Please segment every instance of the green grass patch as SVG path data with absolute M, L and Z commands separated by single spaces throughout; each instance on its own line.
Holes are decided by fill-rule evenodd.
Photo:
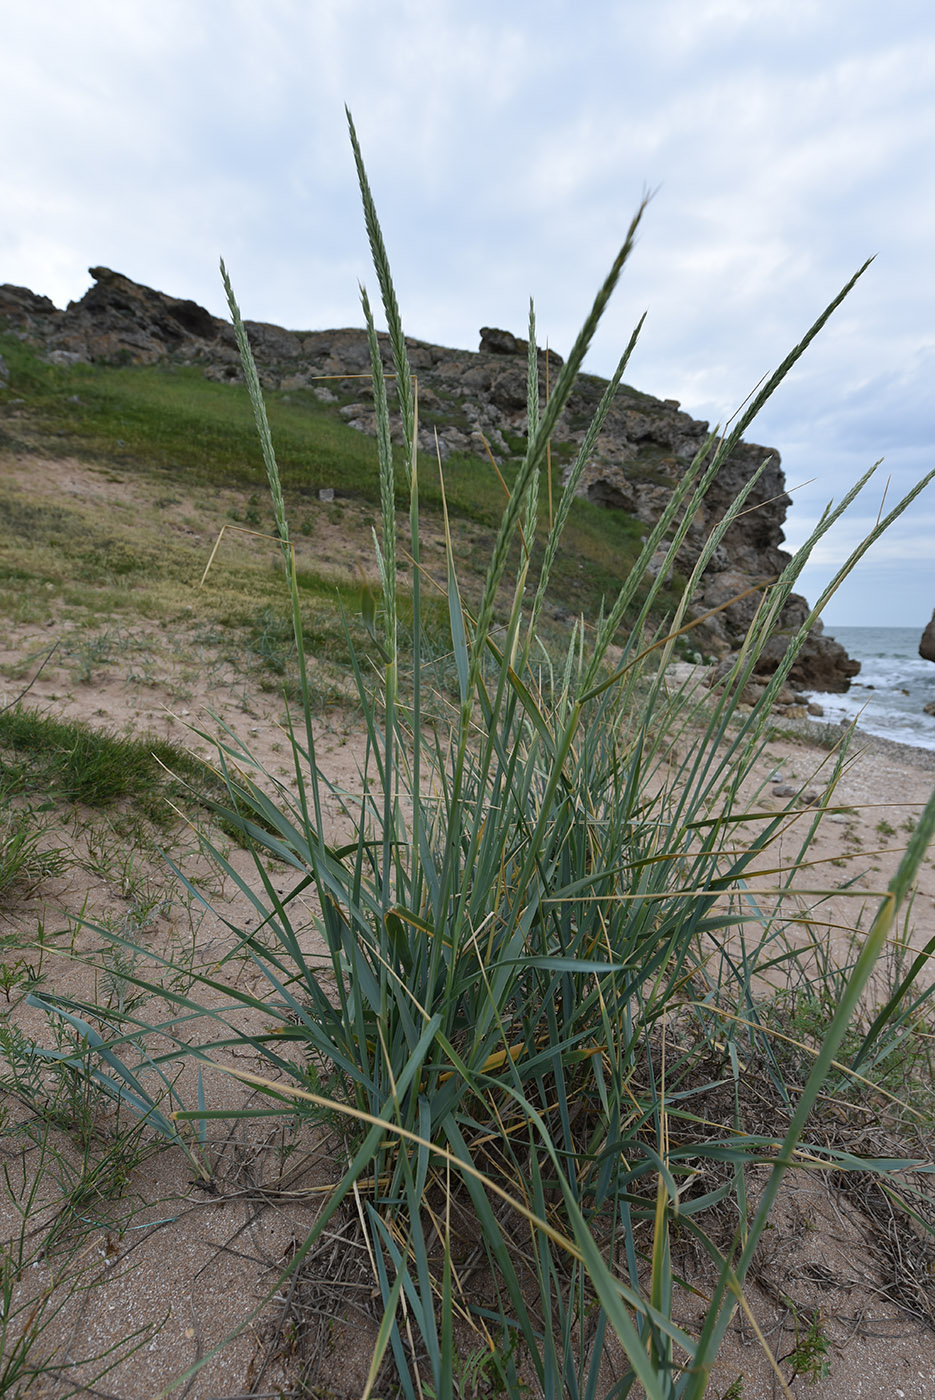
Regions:
M 211 382 L 198 367 L 167 364 L 153 366 L 51 365 L 14 336 L 0 334 L 0 347 L 11 373 L 6 399 L 22 399 L 10 430 L 15 437 L 19 426 L 40 434 L 48 448 L 147 472 L 178 473 L 183 490 L 197 484 L 257 486 L 263 483 L 262 459 L 256 442 L 248 396 L 243 385 Z M 337 486 L 375 498 L 374 476 L 375 444 L 347 426 L 309 391 L 271 395 L 270 415 L 283 453 L 284 477 L 288 484 L 308 491 Z
M 244 495 L 216 517 L 217 530 L 226 521 L 269 532 L 274 529 L 268 507 L 257 496 L 265 478 L 246 386 L 208 381 L 199 367 L 164 364 L 155 366 L 51 365 L 15 336 L 0 334 L 0 349 L 11 371 L 10 385 L 0 399 L 20 399 L 10 426 L 25 439 L 17 445 L 101 463 L 128 479 L 157 477 L 160 484 L 150 510 L 121 513 L 104 525 L 99 514 L 75 502 L 27 500 L 5 492 L 0 498 L 3 546 L 0 579 L 105 588 L 116 584 L 151 596 L 193 587 L 211 543 L 196 548 L 165 529 L 158 514 L 184 501 L 208 506 L 212 490 L 226 486 Z M 285 496 L 298 542 L 315 537 L 318 518 L 347 528 L 347 548 L 370 563 L 372 552 L 368 521 L 354 509 L 379 502 L 375 441 L 346 426 L 333 404 L 322 404 L 309 389 L 269 392 L 267 406 Z M 594 618 L 638 557 L 644 523 L 577 499 L 572 505 L 554 574 L 553 595 L 566 611 Z M 459 564 L 466 596 L 478 595 L 507 495 L 520 466 L 527 439 L 508 434 L 512 457 L 499 464 L 500 479 L 488 459 L 453 453 L 444 466 L 445 490 L 454 529 L 471 532 Z M 437 464 L 423 455 L 421 505 L 425 526 L 440 528 L 442 493 Z M 236 559 L 251 569 L 250 592 L 257 587 L 253 561 L 244 550 L 226 544 L 212 575 L 212 590 L 238 589 L 237 568 L 225 570 L 225 560 Z M 551 468 L 553 502 L 561 497 L 563 467 L 572 445 L 556 443 Z M 337 598 L 333 581 L 302 565 L 302 587 Z M 394 465 L 397 499 L 403 504 L 408 497 L 401 452 L 395 448 Z M 672 589 L 661 596 L 657 612 L 671 612 L 678 595 Z M 540 562 L 548 525 L 540 526 L 534 568 Z M 328 507 L 317 499 L 322 487 L 340 493 Z
M 30 805 L 13 801 L 9 783 L 0 776 L 0 896 L 8 897 L 13 890 L 27 890 L 45 878 L 59 873 L 66 867 L 67 859 L 61 848 L 50 849 L 43 841 L 51 823 L 48 817 L 38 813 Z M 0 987 L 2 987 L 2 969 L 0 969 Z
M 18 705 L 0 713 L 0 781 L 9 793 L 42 790 L 46 803 L 65 801 L 102 809 L 120 802 L 129 803 L 154 824 L 165 827 L 176 821 L 168 801 L 191 803 L 191 795 L 181 778 L 203 788 L 217 784 L 208 766 L 177 744 L 149 737 L 125 738 L 79 722 L 59 720 Z

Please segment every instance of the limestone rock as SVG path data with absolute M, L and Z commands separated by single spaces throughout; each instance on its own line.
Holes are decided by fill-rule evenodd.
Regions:
M 48 298 L 37 296 L 21 287 L 0 286 L 0 317 L 23 328 L 29 338 L 43 343 L 47 351 L 81 360 L 139 363 L 154 363 L 170 354 L 192 348 L 193 342 L 214 342 L 221 336 L 233 341 L 232 329 L 191 300 L 176 298 L 148 288 L 102 266 L 88 269 L 95 283 L 80 300 L 69 304 L 65 311 L 57 310 Z
M 297 360 L 302 354 L 303 349 L 301 340 L 297 335 L 280 327 L 263 322 L 245 321 L 244 325 L 254 356 L 258 362 Z
M 860 663 L 850 658 L 843 647 L 830 636 L 825 635 L 821 621 L 816 621 L 789 674 L 789 681 L 800 689 L 832 693 L 842 693 L 848 690 L 852 678 L 860 672 Z M 768 638 L 754 668 L 757 675 L 770 676 L 784 658 L 791 639 L 791 631 L 784 628 Z M 792 595 L 790 601 L 805 602 Z M 781 625 L 787 616 L 785 611 L 780 619 Z
M 498 354 L 523 354 L 528 347 L 528 342 L 523 342 L 517 339 L 511 332 L 497 328 L 482 327 L 480 331 L 480 352 Z
M 242 382 L 243 376 L 239 363 L 219 363 L 208 365 L 204 370 L 204 376 L 209 380 L 222 383 L 229 383 Z
M 632 515 L 637 515 L 639 501 L 635 487 L 627 479 L 622 467 L 610 464 L 600 476 L 596 477 L 587 488 L 587 498 L 596 504 L 621 509 Z
M 927 625 L 923 632 L 919 645 L 919 655 L 924 659 L 935 662 L 935 612 L 932 619 Z
M 41 334 L 42 323 L 52 317 L 61 315 L 48 297 L 35 294 L 29 289 L 9 284 L 0 286 L 0 320 L 5 321 L 16 327 L 35 334 Z
M 479 352 L 488 354 L 528 356 L 529 343 L 506 330 L 489 327 L 481 327 Z M 551 365 L 558 367 L 564 363 L 564 359 L 550 348 L 537 346 L 537 355 L 541 362 L 547 355 Z
M 710 670 L 704 681 L 706 687 L 712 689 L 721 689 L 734 664 L 734 659 L 731 655 L 724 658 Z M 765 688 L 764 684 L 758 682 L 754 679 L 750 679 L 736 698 L 738 704 L 754 707 L 761 697 Z

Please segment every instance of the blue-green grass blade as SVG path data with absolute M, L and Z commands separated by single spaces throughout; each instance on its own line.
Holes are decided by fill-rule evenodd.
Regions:
M 312 709 L 304 645 L 304 637 L 294 551 L 291 547 L 280 478 L 260 384 L 255 363 L 241 315 L 226 268 L 222 259 L 221 272 L 264 459 L 290 592 L 293 628 L 308 752 L 314 759 L 315 745 L 312 718 Z M 310 766 L 316 828 L 323 828 L 318 765 L 313 761 Z
M 379 1282 L 384 1295 L 384 1311 L 378 1331 L 361 1399 L 368 1400 L 376 1381 L 390 1338 L 396 1331 L 396 1314 L 406 1274 L 405 1259 L 398 1258 L 393 1286 L 389 1287 L 384 1267 L 379 1267 Z M 405 1357 L 400 1343 L 396 1358 L 398 1373 L 406 1395 L 414 1395 L 405 1362 Z M 368 1212 L 376 1219 L 375 1215 L 368 1203 Z M 378 1252 L 376 1256 L 382 1266 L 382 1255 Z
M 589 426 L 565 483 L 545 547 L 544 557 L 530 619 L 530 636 L 535 633 L 555 560 L 582 474 L 591 457 L 625 370 L 634 350 L 645 320 L 645 313 L 639 320 L 607 386 Z
M 469 666 L 469 652 L 463 612 L 461 591 L 458 581 L 450 530 L 448 509 L 442 468 L 439 462 L 439 472 L 445 540 L 447 579 L 447 596 L 453 653 L 458 681 L 460 702 L 463 709 L 468 703 Z
M 569 397 L 594 334 L 635 244 L 637 231 L 646 207 L 645 199 L 630 224 L 625 240 L 597 296 L 569 355 L 559 374 L 555 387 L 542 414 L 538 428 L 528 446 L 526 455 L 500 523 L 487 574 L 476 626 L 477 636 L 482 639 L 490 633 L 499 586 L 508 560 L 510 545 L 515 536 L 531 479 L 545 461 L 546 449 Z M 471 690 L 479 680 L 480 648 L 475 646 L 471 676 Z M 462 716 L 462 726 L 466 725 L 469 716 Z

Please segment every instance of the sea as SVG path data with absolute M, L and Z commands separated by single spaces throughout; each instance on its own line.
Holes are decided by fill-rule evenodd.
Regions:
M 935 701 L 935 664 L 921 658 L 917 651 L 923 628 L 871 627 L 849 627 L 826 624 L 825 633 L 840 642 L 851 657 L 861 663 L 861 670 L 843 695 L 814 692 L 811 697 L 824 708 L 823 723 L 857 719 L 859 728 L 865 732 L 911 746 L 935 750 L 935 717 L 924 713 L 924 704 Z

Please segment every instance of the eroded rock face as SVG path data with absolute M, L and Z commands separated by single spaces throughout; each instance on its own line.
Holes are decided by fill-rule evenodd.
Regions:
M 47 297 L 39 297 L 23 288 L 0 286 L 0 316 L 42 343 L 50 353 L 76 360 L 107 362 L 152 363 L 199 343 L 207 345 L 227 341 L 233 346 L 232 329 L 193 301 L 175 298 L 136 283 L 104 266 L 88 269 L 95 283 L 83 297 L 60 312 Z
M 95 284 L 62 312 L 48 299 L 19 286 L 0 286 L 0 318 L 58 362 L 86 361 L 152 363 L 165 359 L 201 365 L 209 378 L 224 382 L 242 377 L 233 328 L 194 302 L 153 290 L 105 267 L 89 269 Z M 782 545 L 788 498 L 777 450 L 740 442 L 717 474 L 688 531 L 675 566 L 685 577 L 691 572 L 710 532 L 754 473 L 766 463 L 741 517 L 730 527 L 702 576 L 694 604 L 695 614 L 712 613 L 696 633 L 697 645 L 723 655 L 741 644 L 765 586 L 790 560 Z M 419 449 L 443 456 L 514 455 L 526 434 L 528 343 L 506 330 L 484 327 L 478 352 L 459 351 L 410 339 L 406 343 L 419 394 Z M 660 401 L 621 384 L 579 485 L 579 493 L 596 504 L 625 511 L 649 529 L 656 523 L 695 456 L 710 457 L 715 446 L 707 423 L 692 419 L 675 400 Z M 263 322 L 245 322 L 264 388 L 309 389 L 325 400 L 341 399 L 344 421 L 363 433 L 376 434 L 375 412 L 367 378 L 370 366 L 367 339 L 363 330 L 292 331 Z M 818 627 L 795 663 L 792 681 L 810 689 L 845 690 L 860 667 Z M 592 375 L 580 375 L 556 429 L 555 441 L 569 471 L 607 382 Z M 804 600 L 793 596 L 760 663 L 763 676 L 775 669 L 792 633 L 808 613 Z M 561 360 L 551 349 L 538 355 L 540 401 L 544 402 Z M 393 369 L 387 336 L 378 337 L 385 368 Z M 935 618 L 931 651 L 935 661 Z
M 10 284 L 0 285 L 0 318 L 9 322 L 27 329 L 39 330 L 43 319 L 61 315 L 49 298 L 34 293 L 28 289 Z
M 933 613 L 933 617 L 924 630 L 919 645 L 919 656 L 925 659 L 935 663 L 935 613 Z

